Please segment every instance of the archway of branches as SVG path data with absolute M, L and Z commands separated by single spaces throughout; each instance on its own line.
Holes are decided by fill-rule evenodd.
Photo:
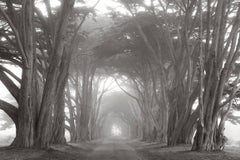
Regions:
M 115 138 L 120 138 L 127 139 L 136 138 L 136 134 L 140 131 L 135 129 L 140 125 L 141 118 L 140 116 L 139 109 L 134 107 L 133 102 L 133 100 L 123 93 L 118 91 L 119 92 L 110 94 L 103 99 L 103 104 L 101 108 L 99 118 L 97 122 L 98 125 L 100 130 L 96 132 L 98 133 L 102 133 L 100 137 L 107 138 L 114 138 L 114 127 L 120 131 L 122 133 L 118 136 L 115 136 Z

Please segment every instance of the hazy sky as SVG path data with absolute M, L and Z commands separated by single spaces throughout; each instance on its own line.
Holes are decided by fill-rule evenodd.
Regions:
M 225 129 L 225 133 L 228 138 L 231 139 L 235 140 L 240 141 L 240 124 L 236 125 L 234 125 L 231 123 L 227 121 L 226 124 Z M 240 112 L 239 111 L 235 113 L 235 115 L 240 116 Z
M 126 11 L 122 5 L 117 2 L 116 2 L 113 0 L 100 0 L 100 2 L 98 4 L 95 8 L 98 14 L 103 14 L 109 12 L 110 7 L 111 8 L 115 10 L 115 11 L 119 11 L 125 13 L 126 13 Z M 86 2 L 86 6 L 91 7 L 95 5 L 96 4 L 98 0 L 87 0 Z M 59 0 L 51 0 L 50 2 L 52 7 L 58 7 L 60 4 Z M 46 9 L 44 4 L 42 3 L 37 3 L 38 8 L 40 8 L 42 10 L 45 15 L 48 15 L 46 14 L 45 13 L 46 13 Z M 77 3 L 74 5 L 79 6 L 80 6 L 80 3 Z

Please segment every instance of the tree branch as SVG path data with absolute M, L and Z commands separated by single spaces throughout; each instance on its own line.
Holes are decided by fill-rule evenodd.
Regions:
M 0 66 L 0 70 L 1 70 L 7 73 L 14 78 L 14 79 L 20 83 L 21 83 L 21 79 L 18 77 L 12 72 L 6 68 L 1 65 Z
M 0 100 L 0 109 L 4 111 L 13 121 L 17 127 L 18 121 L 18 109 L 14 106 L 13 105 L 2 100 Z
M 18 103 L 19 101 L 19 94 L 20 90 L 12 80 L 0 69 L 0 79 L 1 81 L 6 87 L 14 98 L 15 98 Z
M 22 42 L 21 42 L 19 33 L 17 29 L 14 25 L 14 24 L 11 19 L 1 7 L 0 8 L 0 12 L 8 23 L 11 28 L 13 31 L 16 37 L 16 39 L 19 49 L 24 61 L 27 61 L 25 53 L 23 47 Z

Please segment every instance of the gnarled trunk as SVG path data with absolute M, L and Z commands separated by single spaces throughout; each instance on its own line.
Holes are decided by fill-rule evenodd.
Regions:
M 33 105 L 37 104 L 34 101 L 34 96 L 36 96 L 34 93 L 35 88 L 33 88 L 34 86 L 35 81 L 34 70 L 34 53 L 35 55 L 34 46 L 34 41 L 33 36 L 34 38 L 33 17 L 33 4 L 34 2 L 30 0 L 26 0 L 22 3 L 23 5 L 23 10 L 22 10 L 24 18 L 23 20 L 23 24 L 22 43 L 24 47 L 24 52 L 25 58 L 23 58 L 22 78 L 21 85 L 21 91 L 19 100 L 18 119 L 18 124 L 16 127 L 16 137 L 12 145 L 14 146 L 28 148 L 32 147 L 34 143 L 36 130 L 35 132 L 35 123 L 36 118 L 35 111 L 38 107 Z
M 63 1 L 61 12 L 57 27 L 56 36 L 54 40 L 54 45 L 53 54 L 51 58 L 50 64 L 47 75 L 46 82 L 44 86 L 44 88 L 41 106 L 39 118 L 37 126 L 37 141 L 35 145 L 41 148 L 48 148 L 49 146 L 51 132 L 49 132 L 51 127 L 50 121 L 51 119 L 51 111 L 50 111 L 54 104 L 55 100 L 56 82 L 58 77 L 60 62 L 61 64 L 61 60 L 63 53 L 65 44 L 64 40 L 68 23 L 68 18 L 71 11 L 73 7 L 75 1 L 73 0 L 69 0 L 67 1 Z

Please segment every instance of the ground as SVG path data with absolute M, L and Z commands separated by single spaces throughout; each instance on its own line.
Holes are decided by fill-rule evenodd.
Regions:
M 226 152 L 193 152 L 189 151 L 191 146 L 181 145 L 174 147 L 167 147 L 164 145 L 156 143 L 146 143 L 134 141 L 118 140 L 106 140 L 104 141 L 94 142 L 82 144 L 71 144 L 64 146 L 53 146 L 48 150 L 20 149 L 4 147 L 6 148 L 0 148 L 0 160 L 240 160 L 240 154 L 237 153 L 237 149 L 232 151 L 229 147 Z

